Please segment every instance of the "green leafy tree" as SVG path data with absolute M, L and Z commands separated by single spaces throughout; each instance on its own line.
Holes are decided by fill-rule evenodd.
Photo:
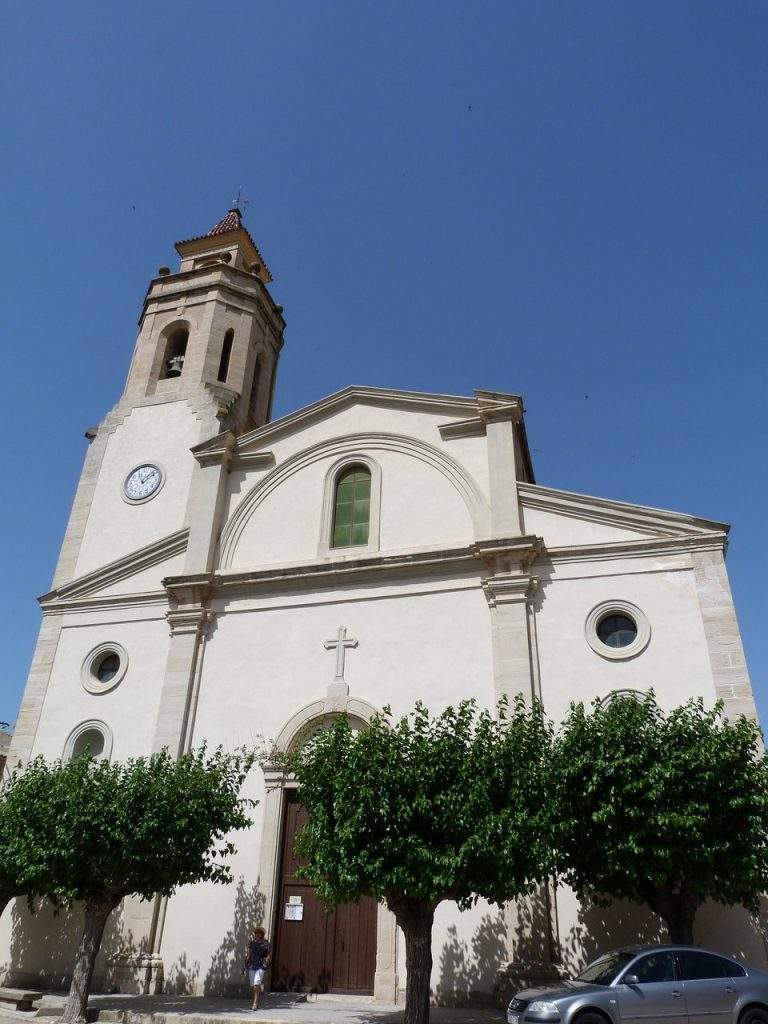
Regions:
M 299 795 L 309 813 L 308 822 L 297 839 L 297 851 L 308 860 L 302 872 L 326 903 L 336 904 L 369 896 L 388 904 L 405 936 L 407 969 L 405 1024 L 425 1024 L 429 1015 L 432 928 L 435 909 L 443 900 L 454 900 L 464 909 L 481 897 L 499 904 L 533 891 L 549 872 L 550 850 L 546 812 L 549 785 L 547 760 L 552 734 L 538 707 L 528 711 L 520 699 L 511 710 L 502 704 L 497 719 L 468 700 L 432 718 L 421 703 L 411 715 L 393 723 L 389 711 L 355 734 L 344 716 L 309 742 L 294 758 L 293 768 L 299 783 Z
M 728 905 L 740 904 L 757 914 L 760 895 L 768 889 L 768 763 L 763 751 L 759 727 L 750 719 L 726 720 L 721 703 L 709 711 L 701 700 L 691 701 L 669 713 L 661 711 L 652 692 L 643 699 L 618 696 L 605 705 L 596 700 L 589 712 L 580 704 L 572 705 L 554 747 L 554 766 L 557 783 L 555 817 L 563 874 L 579 895 L 604 905 L 613 898 L 645 903 L 665 921 L 672 941 L 691 944 L 696 912 L 709 899 Z
M 249 826 L 248 802 L 239 793 L 253 759 L 249 754 L 207 753 L 204 748 L 175 759 L 164 752 L 118 764 L 83 756 L 66 762 L 37 759 L 16 775 L 12 784 L 15 799 L 26 801 L 28 842 L 31 858 L 37 850 L 47 876 L 37 889 L 58 905 L 84 903 L 84 928 L 75 959 L 70 992 L 61 1020 L 69 1022 L 84 1021 L 94 964 L 108 917 L 124 897 L 135 894 L 147 900 L 157 894 L 169 897 L 178 886 L 202 881 L 229 882 L 232 876 L 225 859 L 235 850 L 228 833 Z
M 18 769 L 3 781 L 0 791 L 0 917 L 9 902 L 17 897 L 26 896 L 32 909 L 35 897 L 44 895 L 48 888 L 51 876 L 50 847 L 47 843 L 42 846 L 34 840 L 34 832 L 30 827 L 30 819 L 34 812 L 29 800 L 30 788 L 21 783 L 22 770 Z

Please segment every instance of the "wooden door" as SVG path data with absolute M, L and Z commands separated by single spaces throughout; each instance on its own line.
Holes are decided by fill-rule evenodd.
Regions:
M 307 811 L 288 790 L 284 813 L 282 846 L 279 881 L 279 900 L 271 983 L 272 990 L 329 992 L 372 995 L 376 953 L 376 925 L 377 905 L 372 898 L 363 898 L 357 903 L 345 904 L 330 912 L 325 911 L 311 886 L 295 876 L 301 863 L 294 851 L 295 836 L 307 819 Z M 290 919 L 291 910 L 286 917 L 286 907 L 302 907 L 300 920 Z

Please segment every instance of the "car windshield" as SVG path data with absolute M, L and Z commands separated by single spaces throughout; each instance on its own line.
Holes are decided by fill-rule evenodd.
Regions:
M 633 959 L 635 955 L 627 952 L 616 952 L 602 956 L 587 966 L 577 977 L 577 981 L 606 986 L 610 985 L 620 971 Z

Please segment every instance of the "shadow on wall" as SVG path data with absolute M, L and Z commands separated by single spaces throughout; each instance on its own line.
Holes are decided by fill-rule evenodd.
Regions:
M 249 993 L 247 977 L 243 972 L 244 956 L 251 929 L 255 924 L 265 924 L 264 917 L 266 902 L 264 894 L 260 891 L 258 881 L 253 887 L 246 887 L 245 878 L 241 875 L 236 884 L 233 921 L 214 953 L 209 967 L 201 983 L 201 969 L 198 961 L 188 962 L 186 954 L 182 954 L 174 963 L 165 968 L 164 992 L 177 995 L 238 996 L 247 997 Z
M 759 917 L 754 917 L 741 907 L 726 907 L 713 902 L 706 903 L 698 913 L 694 927 L 694 932 L 696 943 L 722 953 L 743 959 L 759 968 L 764 969 L 768 966 L 768 900 L 762 898 Z
M 69 988 L 75 953 L 81 937 L 83 925 L 83 913 L 81 904 L 57 913 L 49 903 L 43 903 L 35 913 L 31 913 L 25 899 L 17 898 L 10 908 L 12 933 L 8 960 L 4 965 L 4 985 L 19 987 L 37 987 L 60 990 Z M 121 935 L 121 908 L 116 908 L 108 920 L 94 972 L 93 991 L 102 991 L 105 983 L 108 956 L 119 949 L 128 950 L 131 939 Z
M 625 945 L 668 942 L 669 938 L 664 922 L 645 906 L 624 901 L 615 901 L 607 909 L 588 903 L 581 904 L 577 922 L 561 940 L 562 969 L 566 975 L 572 976 L 597 955 Z M 711 902 L 703 906 L 698 912 L 694 927 L 694 943 L 745 960 L 762 969 L 768 964 L 768 901 L 763 899 L 760 917 L 756 919 L 741 907 L 727 907 Z
M 440 976 L 435 992 L 435 1000 L 438 1005 L 459 1006 L 481 1002 L 492 1003 L 497 972 L 506 960 L 507 938 L 506 924 L 501 910 L 495 910 L 484 915 L 469 942 L 458 938 L 456 926 L 450 926 L 448 930 L 448 941 L 444 944 L 439 961 Z
M 664 942 L 669 941 L 665 926 L 659 917 L 644 906 L 626 901 L 615 901 L 605 908 L 586 901 L 579 906 L 577 921 L 560 940 L 561 961 L 560 965 L 565 976 L 574 976 L 590 961 L 602 953 L 627 945 Z

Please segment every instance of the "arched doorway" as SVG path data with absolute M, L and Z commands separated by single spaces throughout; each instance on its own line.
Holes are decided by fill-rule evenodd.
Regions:
M 309 991 L 372 995 L 393 1002 L 397 991 L 395 960 L 396 930 L 393 917 L 387 909 L 368 898 L 327 911 L 317 897 L 313 887 L 297 876 L 300 863 L 294 851 L 294 838 L 306 820 L 306 811 L 298 800 L 295 783 L 279 773 L 266 771 L 265 778 L 267 788 L 262 846 L 262 863 L 271 855 L 274 864 L 273 883 L 270 895 L 273 944 L 274 949 L 270 985 L 273 990 Z M 305 742 L 317 729 L 326 727 L 339 713 L 347 713 L 354 726 L 362 727 L 376 710 L 366 702 L 347 698 L 315 702 L 295 715 L 280 733 L 277 742 L 281 749 L 293 749 Z

